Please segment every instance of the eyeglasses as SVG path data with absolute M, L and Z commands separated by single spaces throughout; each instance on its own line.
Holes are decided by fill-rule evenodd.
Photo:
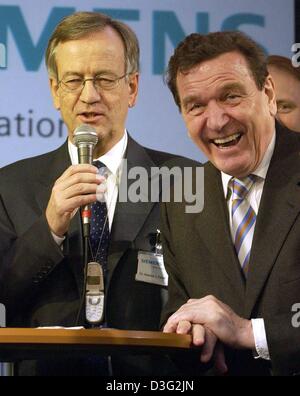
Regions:
M 95 88 L 98 92 L 102 90 L 111 90 L 115 88 L 118 84 L 120 80 L 128 76 L 128 73 L 116 78 L 105 77 L 100 75 L 92 78 L 88 78 L 84 79 L 79 77 L 73 78 L 75 77 L 62 79 L 57 83 L 65 92 L 72 93 L 78 93 L 82 91 L 87 81 L 92 81 Z

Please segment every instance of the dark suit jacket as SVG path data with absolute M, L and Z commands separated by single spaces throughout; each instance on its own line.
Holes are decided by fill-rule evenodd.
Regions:
M 45 216 L 45 211 L 54 182 L 71 164 L 66 143 L 57 150 L 34 158 L 23 160 L 1 169 L 0 176 L 0 301 L 7 306 L 7 327 L 68 326 L 75 325 L 83 283 L 83 252 L 81 223 L 79 212 L 73 219 L 62 250 L 55 242 L 50 232 Z M 106 291 L 106 320 L 108 327 L 135 330 L 158 330 L 161 310 L 166 298 L 167 288 L 134 280 L 137 270 L 137 254 L 138 250 L 153 251 L 153 243 L 150 235 L 156 232 L 159 225 L 159 209 L 157 203 L 121 203 L 117 202 L 111 233 L 108 263 L 108 271 Z M 135 166 L 142 166 L 150 172 L 150 167 L 163 165 L 172 155 L 143 148 L 129 137 L 127 152 L 128 169 Z M 113 360 L 114 374 L 160 374 L 170 368 L 166 365 L 162 368 L 155 358 L 147 357 L 142 361 L 136 358 L 127 357 L 126 363 L 118 359 Z M 60 364 L 56 361 L 43 363 L 36 366 L 19 371 L 25 374 L 82 374 L 83 368 L 71 361 Z
M 300 329 L 292 326 L 292 306 L 300 300 L 300 134 L 293 133 L 276 124 L 276 146 L 267 175 L 258 213 L 251 254 L 248 278 L 244 281 L 230 235 L 227 204 L 224 195 L 220 173 L 210 162 L 205 165 L 205 192 L 204 210 L 196 215 L 185 214 L 183 204 L 177 203 L 164 204 L 162 211 L 162 230 L 164 234 L 164 257 L 166 269 L 169 273 L 169 299 L 163 317 L 163 322 L 189 298 L 201 298 L 207 295 L 213 295 L 230 306 L 237 314 L 245 318 L 261 318 L 265 320 L 266 333 L 271 359 L 270 368 L 265 361 L 253 359 L 252 351 L 228 351 L 227 357 L 231 374 L 267 374 L 271 372 L 276 375 L 292 375 L 300 372 Z

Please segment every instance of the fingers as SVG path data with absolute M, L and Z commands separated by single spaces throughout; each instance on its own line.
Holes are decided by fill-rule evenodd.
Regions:
M 190 322 L 186 321 L 181 321 L 178 323 L 173 323 L 171 324 L 167 322 L 163 330 L 164 333 L 173 333 L 184 334 L 188 334 L 190 333 L 192 328 L 192 324 Z
M 202 346 L 204 343 L 206 339 L 205 330 L 203 326 L 198 324 L 194 325 L 187 321 L 180 321 L 177 325 L 176 327 L 169 326 L 166 324 L 163 331 L 166 333 L 171 333 L 171 332 L 179 334 L 191 334 L 193 343 L 196 346 Z
M 65 199 L 67 199 L 75 197 L 82 197 L 88 194 L 96 194 L 98 186 L 98 184 L 94 183 L 77 183 L 60 192 L 60 198 Z
M 92 203 L 96 201 L 98 195 L 94 194 L 89 194 L 87 195 L 81 195 L 72 197 L 65 200 L 63 204 L 61 204 L 61 205 L 57 211 L 58 214 L 71 213 L 74 211 L 78 210 L 79 207 L 87 205 Z
M 228 368 L 226 364 L 224 349 L 223 345 L 220 343 L 219 342 L 216 346 L 214 356 L 214 366 L 217 372 L 222 375 L 226 374 L 228 372 Z
M 165 326 L 163 331 L 167 333 L 188 334 L 192 334 L 192 341 L 195 346 L 202 347 L 200 358 L 201 362 L 205 364 L 209 362 L 212 359 L 214 359 L 214 366 L 219 375 L 223 375 L 229 370 L 226 364 L 224 350 L 222 344 L 218 342 L 217 336 L 208 328 L 199 324 L 193 324 L 188 321 L 184 320 L 176 324 L 172 323 L 167 323 Z
M 197 325 L 192 325 L 192 332 L 193 344 L 196 346 L 203 346 L 206 341 L 206 331 L 204 327 L 202 325 L 196 324 Z
M 226 305 L 221 302 L 213 296 L 210 295 L 200 299 L 192 299 L 188 300 L 186 304 L 182 305 L 168 320 L 168 325 L 173 328 L 178 322 L 186 320 L 194 324 L 199 324 L 204 325 L 209 328 L 215 333 L 216 327 L 220 328 L 220 325 L 225 323 L 230 323 L 230 318 L 234 316 L 234 312 Z
M 174 314 L 170 316 L 167 323 L 171 328 L 176 327 L 177 323 L 181 321 L 188 321 L 194 324 L 205 324 L 208 320 L 210 315 L 210 311 L 206 307 L 205 302 L 204 304 L 201 298 L 197 300 L 190 300 L 185 304 L 180 307 Z
M 176 333 L 177 331 L 178 324 L 179 322 L 178 323 L 174 321 L 170 321 L 170 318 L 165 325 L 163 329 L 163 332 L 168 333 Z
M 186 321 L 180 321 L 177 326 L 176 333 L 181 334 L 189 334 L 191 330 L 192 326 L 190 322 Z
M 208 363 L 212 358 L 214 362 L 214 367 L 218 374 L 223 375 L 228 372 L 228 368 L 226 363 L 224 349 L 223 344 L 219 342 L 215 334 L 209 329 L 204 326 L 198 325 L 192 325 L 193 333 L 193 341 L 194 345 L 200 346 L 202 345 L 201 355 L 200 358 L 202 363 Z M 197 336 L 201 335 L 201 341 L 197 342 L 196 338 Z
M 214 353 L 215 347 L 218 340 L 214 333 L 209 329 L 204 326 L 202 326 L 205 333 L 205 342 L 202 349 L 201 354 L 201 361 L 202 363 L 206 363 L 210 361 Z
M 75 202 L 80 206 L 89 203 L 94 202 L 96 198 L 86 200 L 85 195 L 90 194 L 96 194 L 99 187 L 106 179 L 105 177 L 98 174 L 98 169 L 92 165 L 84 164 L 78 165 L 72 165 L 63 173 L 61 177 L 57 179 L 54 185 L 52 192 L 52 197 L 58 206 L 65 200 L 75 197 L 81 198 L 78 200 L 74 200 L 71 202 Z M 103 188 L 99 191 L 103 192 Z M 62 208 L 63 212 L 66 208 Z
M 226 364 L 224 349 L 223 345 L 219 341 L 215 334 L 209 329 L 204 326 L 199 326 L 201 327 L 201 331 L 203 335 L 203 344 L 200 358 L 202 363 L 208 363 L 212 358 L 214 362 L 214 367 L 218 374 L 223 375 L 228 372 L 228 368 Z M 193 325 L 193 329 L 198 330 L 198 325 Z M 195 342 L 194 343 L 196 346 Z
M 255 345 L 251 321 L 241 318 L 227 305 L 223 303 L 213 296 L 210 295 L 200 299 L 189 299 L 186 304 L 182 305 L 168 320 L 167 324 L 167 328 L 174 329 L 176 329 L 178 322 L 187 321 L 193 324 L 199 324 L 210 330 L 220 341 L 229 346 L 235 348 L 244 348 L 253 349 Z M 211 348 L 208 347 L 213 341 L 210 342 L 210 336 L 208 332 L 209 341 L 206 346 L 209 350 L 205 351 L 205 356 L 211 354 Z
M 98 174 L 97 171 L 98 171 L 96 167 L 89 165 L 75 165 L 70 167 L 65 171 L 61 177 L 57 179 L 54 185 L 54 191 L 64 191 L 73 186 L 76 186 L 80 184 L 90 184 L 97 185 L 104 181 L 105 181 L 105 177 Z
M 95 166 L 88 164 L 79 164 L 77 165 L 72 165 L 68 168 L 66 170 L 57 180 L 56 182 L 61 182 L 68 179 L 72 176 L 79 173 L 91 173 L 96 175 L 98 172 L 97 166 L 96 168 Z
M 67 231 L 72 217 L 79 207 L 95 202 L 100 193 L 103 193 L 105 187 L 102 187 L 99 191 L 99 186 L 106 180 L 104 176 L 99 176 L 97 167 L 87 164 L 71 165 L 56 181 L 53 187 L 46 211 L 46 217 L 50 228 L 53 233 L 58 236 L 63 236 Z

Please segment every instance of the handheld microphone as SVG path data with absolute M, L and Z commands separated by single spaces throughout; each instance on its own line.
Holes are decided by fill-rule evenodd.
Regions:
M 79 164 L 92 164 L 93 158 L 93 150 L 96 145 L 98 141 L 98 137 L 95 128 L 87 124 L 83 124 L 75 129 L 74 134 L 74 143 L 78 150 L 78 154 Z M 83 233 L 84 237 L 89 237 L 90 233 L 90 224 L 91 214 L 90 205 L 85 205 L 81 213 L 83 224 Z
M 79 318 L 85 295 L 85 317 L 88 324 L 94 326 L 98 324 L 103 320 L 104 308 L 104 280 L 103 271 L 101 265 L 96 262 L 88 262 L 88 239 L 90 235 L 91 210 L 90 205 L 85 205 L 81 213 L 83 224 L 84 248 L 84 255 L 85 275 L 82 299 L 81 300 L 78 316 Z M 96 130 L 89 125 L 83 124 L 75 129 L 74 134 L 74 142 L 78 150 L 78 158 L 80 164 L 92 164 L 93 158 L 93 151 L 98 141 Z

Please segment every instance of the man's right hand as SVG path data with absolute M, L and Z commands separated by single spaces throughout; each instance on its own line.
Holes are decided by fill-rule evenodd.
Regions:
M 97 187 L 106 179 L 98 174 L 97 175 L 98 170 L 95 166 L 87 164 L 71 165 L 56 181 L 53 187 L 46 211 L 46 217 L 50 228 L 53 233 L 59 237 L 63 237 L 68 230 L 71 220 L 77 212 L 78 208 L 96 201 L 96 193 Z

